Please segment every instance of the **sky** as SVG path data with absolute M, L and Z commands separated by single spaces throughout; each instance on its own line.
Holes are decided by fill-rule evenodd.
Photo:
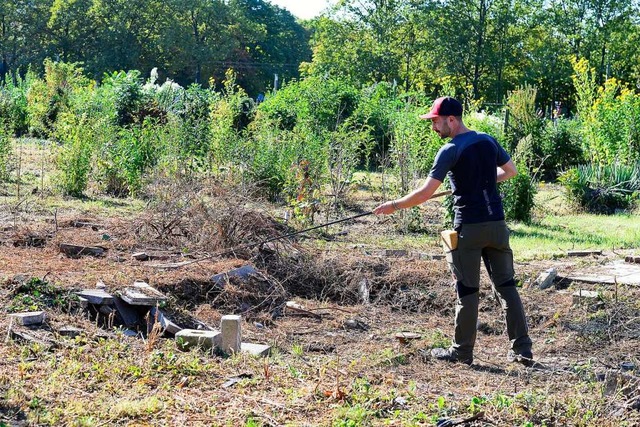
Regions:
M 273 4 L 289 10 L 295 17 L 302 19 L 310 19 L 320 14 L 326 7 L 336 3 L 336 0 L 267 0 Z

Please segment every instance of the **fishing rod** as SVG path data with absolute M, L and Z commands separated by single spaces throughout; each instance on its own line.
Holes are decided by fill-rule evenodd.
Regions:
M 151 267 L 166 268 L 176 268 L 196 263 L 231 253 L 234 253 L 240 250 L 247 249 L 262 245 L 271 242 L 291 237 L 314 230 L 343 222 L 350 221 L 355 219 L 373 214 L 373 211 L 368 211 L 356 215 L 336 220 L 287 234 L 275 236 L 258 242 L 250 243 L 223 250 L 210 255 L 193 260 L 169 264 L 158 265 L 154 265 Z M 451 194 L 451 191 L 443 191 L 432 195 L 430 199 L 439 197 Z

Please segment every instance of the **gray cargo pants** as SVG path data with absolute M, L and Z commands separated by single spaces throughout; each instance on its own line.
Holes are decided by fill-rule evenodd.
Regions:
M 455 331 L 452 347 L 460 358 L 472 357 L 476 336 L 478 314 L 481 259 L 483 260 L 492 282 L 492 288 L 505 313 L 508 336 L 511 342 L 511 348 L 517 353 L 531 350 L 532 341 L 529 337 L 524 309 L 514 281 L 513 254 L 509 245 L 509 231 L 504 220 L 472 224 L 464 224 L 456 228 L 458 235 L 458 248 L 446 253 L 449 264 L 456 283 L 457 297 L 455 320 Z

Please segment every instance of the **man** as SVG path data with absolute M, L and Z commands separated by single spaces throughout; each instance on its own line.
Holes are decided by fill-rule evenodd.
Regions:
M 513 255 L 509 245 L 509 231 L 505 223 L 502 201 L 497 189 L 497 183 L 515 176 L 518 171 L 509 156 L 493 137 L 467 129 L 462 120 L 463 107 L 455 98 L 443 97 L 435 100 L 430 112 L 419 117 L 432 121 L 432 129 L 442 138 L 453 138 L 440 148 L 428 177 L 422 187 L 399 199 L 384 203 L 373 209 L 375 214 L 393 214 L 396 210 L 409 208 L 420 204 L 429 199 L 444 180 L 445 176 L 449 176 L 454 202 L 454 229 L 457 234 L 457 247 L 448 248 L 447 257 L 455 282 L 457 296 L 454 339 L 449 349 L 432 349 L 432 357 L 441 360 L 469 364 L 473 363 L 473 352 L 475 343 L 479 301 L 480 263 L 482 259 L 493 284 L 493 290 L 505 312 L 507 330 L 511 345 L 507 358 L 511 362 L 516 361 L 528 366 L 532 364 L 531 341 L 529 337 L 525 314 L 514 280 Z

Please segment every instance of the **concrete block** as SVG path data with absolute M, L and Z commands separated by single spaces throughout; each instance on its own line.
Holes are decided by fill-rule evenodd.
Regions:
M 221 317 L 221 325 L 222 339 L 221 350 L 228 354 L 240 352 L 241 347 L 241 316 L 237 315 L 226 315 Z
M 181 331 L 183 328 L 176 324 L 169 318 L 160 310 L 153 306 L 149 312 L 149 318 L 152 328 L 153 322 L 157 321 L 160 324 L 164 331 L 174 335 Z
M 218 331 L 183 329 L 175 334 L 175 341 L 180 349 L 188 349 L 196 347 L 207 349 L 215 348 L 220 346 L 222 334 Z
M 45 315 L 45 311 L 37 311 L 33 312 L 29 312 L 15 313 L 8 315 L 13 319 L 20 325 L 28 326 L 33 325 L 41 325 L 44 321 Z
M 78 296 L 88 300 L 89 303 L 98 305 L 107 304 L 113 304 L 113 296 L 101 289 L 90 289 L 88 290 L 84 290 L 76 293 Z
M 557 276 L 557 271 L 555 268 L 551 268 L 546 270 L 540 274 L 536 280 L 536 284 L 539 289 L 546 289 L 552 286 L 554 281 Z
M 241 352 L 248 353 L 254 356 L 261 357 L 267 356 L 270 354 L 271 346 L 261 344 L 245 343 L 241 343 Z
M 126 327 L 130 327 L 134 326 L 140 322 L 140 315 L 136 309 L 118 297 L 114 297 L 114 303 L 116 308 L 123 322 Z
M 593 304 L 598 302 L 600 298 L 599 292 L 594 291 L 582 290 L 578 290 L 572 294 L 572 299 L 573 305 Z

